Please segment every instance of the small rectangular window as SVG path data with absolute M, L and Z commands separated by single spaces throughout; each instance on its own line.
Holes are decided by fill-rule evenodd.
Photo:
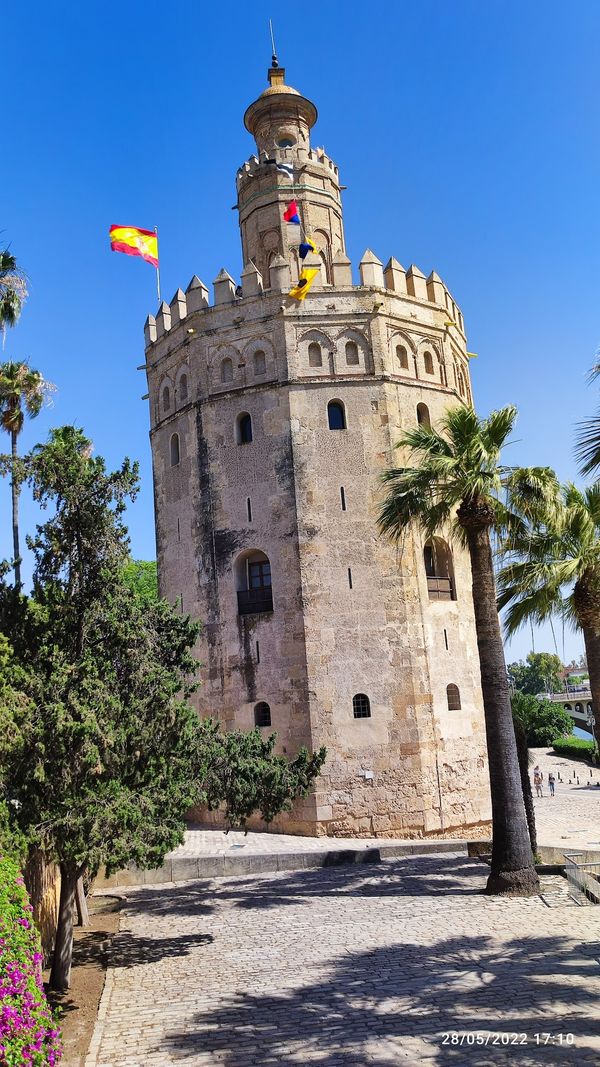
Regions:
M 346 504 L 345 491 L 343 485 L 341 488 L 340 486 L 341 507 L 342 511 L 346 511 Z
M 180 520 L 178 516 L 177 521 L 177 541 L 180 542 L 181 538 L 180 524 Z
M 260 662 L 260 650 L 259 643 L 260 642 L 256 641 L 256 661 L 258 665 Z
M 444 633 L 445 647 L 447 651 L 449 648 L 448 638 L 446 629 L 444 629 Z
M 348 576 L 349 588 L 351 589 L 353 588 L 351 568 L 349 566 L 348 571 Z
M 252 522 L 252 511 L 251 502 L 250 498 L 247 498 L 247 514 L 248 522 Z

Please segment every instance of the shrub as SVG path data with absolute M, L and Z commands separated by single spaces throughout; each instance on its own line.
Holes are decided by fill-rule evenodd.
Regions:
M 38 933 L 32 921 L 32 912 L 18 867 L 13 859 L 0 856 L 0 1064 L 10 1067 L 28 1067 L 58 1064 L 61 1054 L 59 1032 L 46 1001 L 41 972 L 42 957 Z
M 555 739 L 552 743 L 553 750 L 558 754 L 581 759 L 590 759 L 594 757 L 596 752 L 596 743 L 592 740 L 586 740 L 581 738 L 568 736 Z
M 571 734 L 573 729 L 573 723 L 569 712 L 560 704 L 525 693 L 516 690 L 511 697 L 511 704 L 514 719 L 520 721 L 526 736 L 528 747 L 540 747 L 552 744 L 555 738 Z

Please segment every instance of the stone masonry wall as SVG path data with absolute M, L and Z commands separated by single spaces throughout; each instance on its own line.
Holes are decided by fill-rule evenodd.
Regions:
M 289 831 L 346 835 L 417 836 L 477 826 L 489 819 L 485 742 L 468 560 L 459 548 L 452 549 L 457 600 L 430 601 L 420 535 L 411 532 L 395 547 L 378 536 L 375 519 L 381 498 L 379 472 L 401 458 L 393 448 L 403 430 L 415 424 L 417 404 L 426 404 L 433 424 L 449 404 L 460 402 L 457 372 L 469 388 L 464 339 L 443 325 L 449 312 L 427 300 L 362 286 L 343 291 L 323 286 L 298 310 L 282 309 L 280 293 L 267 293 L 200 311 L 188 319 L 194 334 L 186 339 L 180 326 L 149 345 L 148 368 L 161 592 L 173 601 L 183 594 L 183 609 L 205 622 L 198 649 L 202 686 L 196 698 L 200 714 L 216 714 L 226 725 L 251 728 L 255 702 L 268 700 L 280 750 L 293 754 L 301 744 L 326 744 L 329 758 L 314 795 L 277 823 Z M 237 613 L 236 560 L 251 548 L 265 552 L 272 564 L 274 613 L 241 617 Z M 328 430 L 327 401 L 340 400 L 346 409 L 347 430 Z M 253 441 L 237 445 L 234 427 L 241 411 L 252 414 Z M 356 692 L 370 697 L 371 718 L 354 719 L 351 699 Z M 445 687 L 451 682 L 460 688 L 461 709 L 449 712 Z M 173 410 L 160 410 L 165 381 L 175 390 Z M 180 463 L 170 465 L 170 439 L 176 431 L 180 437 Z M 310 366 L 308 347 L 320 344 L 323 366 Z M 188 398 L 180 403 L 175 385 L 186 369 Z M 265 372 L 254 373 L 254 352 L 265 352 Z M 232 380 L 221 382 L 222 360 L 232 359 Z M 399 344 L 410 353 L 408 369 L 398 363 Z M 356 345 L 348 365 L 345 345 Z

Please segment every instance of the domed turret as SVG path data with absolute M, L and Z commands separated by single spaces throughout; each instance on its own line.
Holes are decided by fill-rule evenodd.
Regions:
M 309 134 L 317 119 L 317 110 L 314 104 L 303 96 L 295 89 L 285 83 L 285 68 L 280 68 L 274 56 L 274 64 L 268 71 L 269 87 L 248 107 L 244 116 L 244 123 L 249 132 L 254 136 L 259 153 L 264 152 L 270 154 L 279 148 L 292 148 L 296 147 L 308 149 L 310 145 Z
M 260 273 L 266 289 L 271 286 L 270 265 L 278 257 L 282 255 L 290 267 L 292 282 L 297 280 L 301 264 L 298 253 L 302 233 L 313 235 L 321 262 L 321 282 L 331 284 L 333 259 L 345 251 L 338 169 L 322 149 L 311 149 L 310 132 L 317 120 L 317 109 L 313 103 L 285 82 L 285 70 L 274 57 L 268 72 L 269 85 L 247 109 L 244 116 L 244 124 L 256 141 L 259 156 L 250 159 L 237 173 L 238 205 L 242 244 L 243 264 L 253 261 Z M 291 199 L 298 203 L 301 227 L 287 224 L 282 216 Z

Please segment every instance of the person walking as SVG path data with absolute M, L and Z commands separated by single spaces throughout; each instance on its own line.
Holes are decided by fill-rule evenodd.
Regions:
M 555 776 L 553 772 L 549 772 L 548 778 L 548 782 L 550 794 L 552 798 L 555 794 L 555 780 L 556 782 Z
M 538 765 L 534 768 L 533 777 L 535 790 L 538 797 L 543 797 L 543 775 Z

